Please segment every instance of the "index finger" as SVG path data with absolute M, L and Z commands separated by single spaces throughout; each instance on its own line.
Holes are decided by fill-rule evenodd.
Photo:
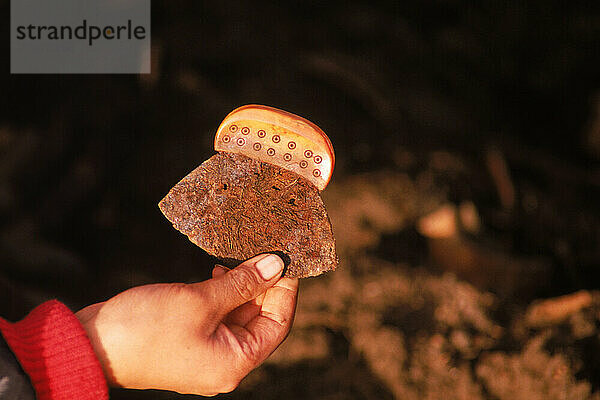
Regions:
M 283 326 L 288 326 L 290 329 L 293 321 L 297 299 L 298 289 L 298 279 L 286 278 L 281 278 L 272 288 L 266 291 L 262 304 L 260 316 L 273 320 Z
M 257 364 L 263 361 L 278 347 L 288 334 L 292 326 L 296 308 L 298 289 L 298 279 L 286 278 L 281 278 L 274 286 L 266 291 L 259 314 L 250 321 L 245 327 L 248 336 L 244 339 L 253 347 L 252 352 Z

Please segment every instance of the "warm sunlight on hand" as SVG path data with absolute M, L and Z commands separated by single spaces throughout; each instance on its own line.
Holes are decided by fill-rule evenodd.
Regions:
M 77 313 L 101 362 L 109 384 L 126 388 L 171 390 L 182 393 L 212 395 L 232 391 L 246 375 L 266 359 L 286 337 L 292 327 L 297 297 L 298 279 L 280 278 L 283 268 L 282 260 L 274 255 L 260 255 L 231 270 L 218 266 L 214 267 L 212 279 L 195 284 L 155 284 L 132 288 L 104 302 L 87 307 Z

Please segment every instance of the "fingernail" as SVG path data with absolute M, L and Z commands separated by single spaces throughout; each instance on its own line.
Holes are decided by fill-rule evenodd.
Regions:
M 284 265 L 282 261 L 278 256 L 274 255 L 268 255 L 260 260 L 256 263 L 256 267 L 263 279 L 270 280 L 280 273 L 283 269 Z

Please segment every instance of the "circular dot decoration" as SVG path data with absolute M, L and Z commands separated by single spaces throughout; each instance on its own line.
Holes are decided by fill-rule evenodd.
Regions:
M 321 191 L 327 186 L 331 178 L 335 162 L 334 150 L 326 134 L 315 124 L 299 116 L 288 112 L 263 105 L 255 104 L 249 104 L 238 108 L 229 113 L 225 119 L 220 123 L 212 142 L 215 151 L 221 153 L 228 153 L 248 157 L 256 162 L 262 162 L 296 174 Z

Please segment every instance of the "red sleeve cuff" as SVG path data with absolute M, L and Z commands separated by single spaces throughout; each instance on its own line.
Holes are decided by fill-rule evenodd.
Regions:
M 0 318 L 0 331 L 24 370 L 28 374 L 36 392 L 38 400 L 99 400 L 108 399 L 108 388 L 99 362 L 82 326 L 74 314 L 65 305 L 53 299 L 40 305 L 21 321 L 12 323 Z

